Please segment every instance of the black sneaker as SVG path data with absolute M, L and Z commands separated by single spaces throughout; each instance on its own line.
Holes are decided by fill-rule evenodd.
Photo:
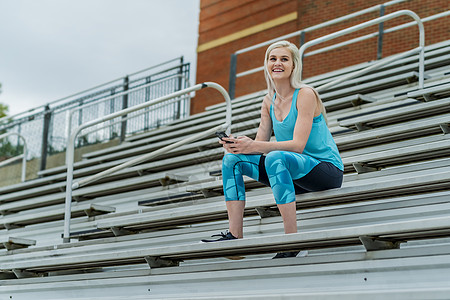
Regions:
M 301 251 L 294 251 L 292 252 L 280 252 L 275 255 L 272 259 L 283 258 L 294 257 L 298 256 L 296 255 Z
M 219 237 L 221 238 L 210 240 L 208 240 L 204 239 L 200 241 L 205 242 L 211 242 L 224 241 L 238 239 L 234 236 L 228 230 L 224 232 L 219 233 L 221 234 L 212 235 L 211 237 L 221 236 Z

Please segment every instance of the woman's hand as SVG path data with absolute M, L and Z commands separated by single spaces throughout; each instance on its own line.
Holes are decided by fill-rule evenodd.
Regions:
M 237 154 L 249 154 L 257 151 L 254 148 L 254 140 L 246 136 L 240 136 L 236 138 L 235 138 L 231 135 L 227 138 L 222 138 L 224 139 L 218 142 L 223 145 L 227 152 Z M 226 143 L 226 141 L 230 142 L 232 143 Z

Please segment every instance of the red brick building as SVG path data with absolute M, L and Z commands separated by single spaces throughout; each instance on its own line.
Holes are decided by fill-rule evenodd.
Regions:
M 199 35 L 197 53 L 197 71 L 196 82 L 214 81 L 229 89 L 230 55 L 239 50 L 263 42 L 365 9 L 384 3 L 386 1 L 368 0 L 341 0 L 337 1 L 301 0 L 201 0 Z M 373 38 L 317 55 L 305 57 L 304 61 L 303 78 L 305 78 L 348 66 L 377 59 L 378 37 Z M 383 35 L 382 57 L 384 57 L 418 47 L 418 26 L 410 27 Z M 421 19 L 450 10 L 449 0 L 410 0 L 384 7 L 384 15 L 403 9 L 413 10 Z M 450 39 L 450 16 L 424 22 L 426 43 L 428 45 Z M 381 12 L 377 10 L 324 28 L 306 33 L 304 38 L 306 42 L 321 36 L 379 17 Z M 265 89 L 265 83 L 262 71 L 236 80 L 236 97 Z M 237 73 L 263 65 L 265 47 L 237 56 Z M 215 91 L 205 90 L 197 94 L 191 105 L 191 113 L 197 113 L 203 111 L 205 107 L 211 105 L 220 100 Z M 378 24 L 353 34 L 333 40 L 333 44 L 378 31 Z M 404 16 L 384 22 L 384 29 L 414 21 L 409 16 Z M 329 42 L 308 49 L 306 53 L 330 45 Z M 288 39 L 300 46 L 300 36 Z

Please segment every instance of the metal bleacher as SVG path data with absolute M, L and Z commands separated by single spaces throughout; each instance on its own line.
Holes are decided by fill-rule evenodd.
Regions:
M 444 42 L 426 47 L 425 64 L 426 79 L 424 88 L 418 90 L 416 79 L 417 56 L 408 57 L 368 74 L 340 84 L 322 94 L 328 112 L 328 123 L 341 153 L 345 167 L 343 188 L 297 195 L 298 234 L 285 235 L 270 189 L 246 177 L 247 198 L 244 222 L 245 238 L 231 242 L 203 244 L 198 241 L 227 228 L 227 214 L 223 196 L 220 170 L 223 151 L 213 136 L 180 147 L 151 160 L 123 170 L 73 192 L 71 243 L 62 243 L 66 168 L 58 167 L 40 172 L 41 178 L 0 188 L 0 263 L 0 299 L 168 299 L 212 299 L 236 299 L 313 297 L 319 299 L 353 299 L 387 297 L 402 299 L 445 299 L 450 293 L 450 147 L 449 131 L 450 119 L 449 87 L 450 42 Z M 219 103 L 204 112 L 145 133 L 130 137 L 121 145 L 86 154 L 74 166 L 74 177 L 81 179 L 224 122 L 225 106 Z M 263 91 L 233 100 L 232 134 L 256 135 Z M 307 84 L 320 86 L 337 76 L 360 69 L 368 63 L 306 79 Z M 300 257 L 277 260 L 270 259 L 276 251 L 302 250 Z

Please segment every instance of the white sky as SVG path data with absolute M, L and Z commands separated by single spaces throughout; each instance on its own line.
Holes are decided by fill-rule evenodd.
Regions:
M 13 115 L 115 79 L 184 55 L 184 62 L 191 62 L 191 83 L 195 82 L 196 51 L 198 35 L 199 4 L 200 0 L 0 0 L 0 81 L 1 85 L 0 102 L 9 106 L 9 115 Z

